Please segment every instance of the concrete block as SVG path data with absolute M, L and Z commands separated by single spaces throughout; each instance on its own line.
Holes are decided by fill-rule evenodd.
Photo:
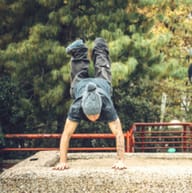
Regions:
M 0 176 L 0 192 L 3 193 L 141 193 L 148 192 L 146 193 L 158 192 L 163 193 L 168 192 L 181 193 L 183 192 L 188 193 L 192 193 L 192 155 L 187 153 L 174 153 L 170 154 L 166 153 L 127 153 L 125 156 L 125 161 L 128 168 L 125 170 L 115 170 L 110 167 L 115 163 L 116 153 L 69 153 L 68 155 L 69 169 L 62 171 L 56 171 L 51 168 L 59 161 L 59 153 L 56 151 L 50 151 L 48 152 L 39 152 L 17 164 L 11 168 L 3 172 Z

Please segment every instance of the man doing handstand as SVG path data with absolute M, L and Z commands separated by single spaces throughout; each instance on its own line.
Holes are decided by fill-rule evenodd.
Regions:
M 111 97 L 112 93 L 111 80 L 111 64 L 109 54 L 109 50 L 106 41 L 102 38 L 96 38 L 94 42 L 94 47 L 92 51 L 92 59 L 94 64 L 95 74 L 94 78 L 89 77 L 88 72 L 89 62 L 87 55 L 88 50 L 87 48 L 81 39 L 75 41 L 66 48 L 66 52 L 71 55 L 71 83 L 70 94 L 74 100 L 70 107 L 61 138 L 60 145 L 60 162 L 53 168 L 56 170 L 64 170 L 69 168 L 67 161 L 67 155 L 69 143 L 71 137 L 78 125 L 81 120 L 92 121 L 90 122 L 101 121 L 106 121 L 110 128 L 116 139 L 116 146 L 118 161 L 111 168 L 118 169 L 125 169 L 126 167 L 124 161 L 124 137 L 120 120 L 114 107 Z

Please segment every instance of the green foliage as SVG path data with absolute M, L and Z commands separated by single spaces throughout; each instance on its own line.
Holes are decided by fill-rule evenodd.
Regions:
M 123 127 L 125 130 L 129 129 L 131 125 L 135 122 L 157 122 L 159 121 L 160 111 L 160 107 L 159 109 L 160 103 L 160 98 L 157 94 L 154 88 L 154 83 L 149 83 L 149 81 L 140 80 L 139 82 L 139 80 L 135 82 L 128 82 L 120 84 L 119 88 L 115 88 L 114 93 L 114 100 L 116 108 L 122 121 Z
M 43 6 L 49 8 L 53 8 L 57 7 L 57 6 L 62 4 L 62 0 L 53 0 L 55 1 L 51 0 L 37 0 L 38 3 Z
M 7 132 L 12 133 L 17 132 L 21 132 L 23 127 L 25 128 L 25 117 L 31 112 L 30 110 L 31 106 L 30 102 L 26 99 L 22 98 L 22 93 L 18 88 L 18 87 L 17 83 L 12 80 L 7 76 L 5 76 L 0 78 L 0 91 L 1 89 L 0 98 L 0 125 L 1 127 L 3 132 Z
M 191 0 L 170 0 L 166 1 L 156 0 L 127 1 L 121 0 L 102 0 L 97 1 L 87 0 L 70 1 L 66 0 L 13 0 L 0 2 L 0 84 L 1 88 L 0 99 L 0 119 L 3 132 L 61 132 L 71 100 L 69 95 L 70 75 L 69 57 L 66 55 L 65 48 L 69 43 L 78 38 L 83 38 L 90 49 L 95 37 L 102 36 L 108 41 L 111 55 L 115 105 L 122 121 L 124 130 L 128 129 L 133 122 L 159 121 L 160 115 L 161 96 L 164 91 L 168 96 L 168 100 L 166 112 L 167 121 L 175 115 L 191 122 L 191 105 L 181 110 L 181 96 L 186 96 L 191 103 L 191 86 L 186 84 L 188 63 L 190 62 L 189 49 L 192 44 L 191 32 L 192 33 L 190 14 L 191 10 Z M 106 132 L 106 124 L 97 124 L 82 123 L 77 132 Z M 93 75 L 93 66 L 90 71 Z M 93 127 L 92 131 L 88 129 Z

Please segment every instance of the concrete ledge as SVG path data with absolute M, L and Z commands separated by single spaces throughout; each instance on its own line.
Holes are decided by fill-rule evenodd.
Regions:
M 59 154 L 55 151 L 51 151 L 47 152 L 39 152 L 0 174 L 0 192 L 3 193 L 60 193 L 83 193 L 145 193 L 170 192 L 179 193 L 183 192 L 187 193 L 191 193 L 192 181 L 192 154 L 188 153 L 175 153 L 171 154 L 165 153 L 131 153 L 125 155 L 128 169 L 120 171 L 111 169 L 111 167 L 115 161 L 116 153 L 69 153 L 69 161 L 70 169 L 63 171 L 55 171 L 51 168 L 59 161 Z

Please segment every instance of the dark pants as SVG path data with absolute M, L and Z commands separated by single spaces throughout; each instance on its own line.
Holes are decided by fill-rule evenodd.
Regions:
M 95 44 L 92 53 L 92 59 L 94 64 L 95 74 L 95 78 L 101 78 L 105 79 L 111 86 L 111 64 L 110 60 L 108 47 L 104 39 L 100 38 L 95 39 Z M 73 97 L 73 89 L 76 83 L 85 78 L 89 78 L 88 70 L 90 62 L 87 56 L 88 48 L 84 45 L 74 50 L 73 51 L 71 61 L 71 88 L 70 92 L 72 97 Z

